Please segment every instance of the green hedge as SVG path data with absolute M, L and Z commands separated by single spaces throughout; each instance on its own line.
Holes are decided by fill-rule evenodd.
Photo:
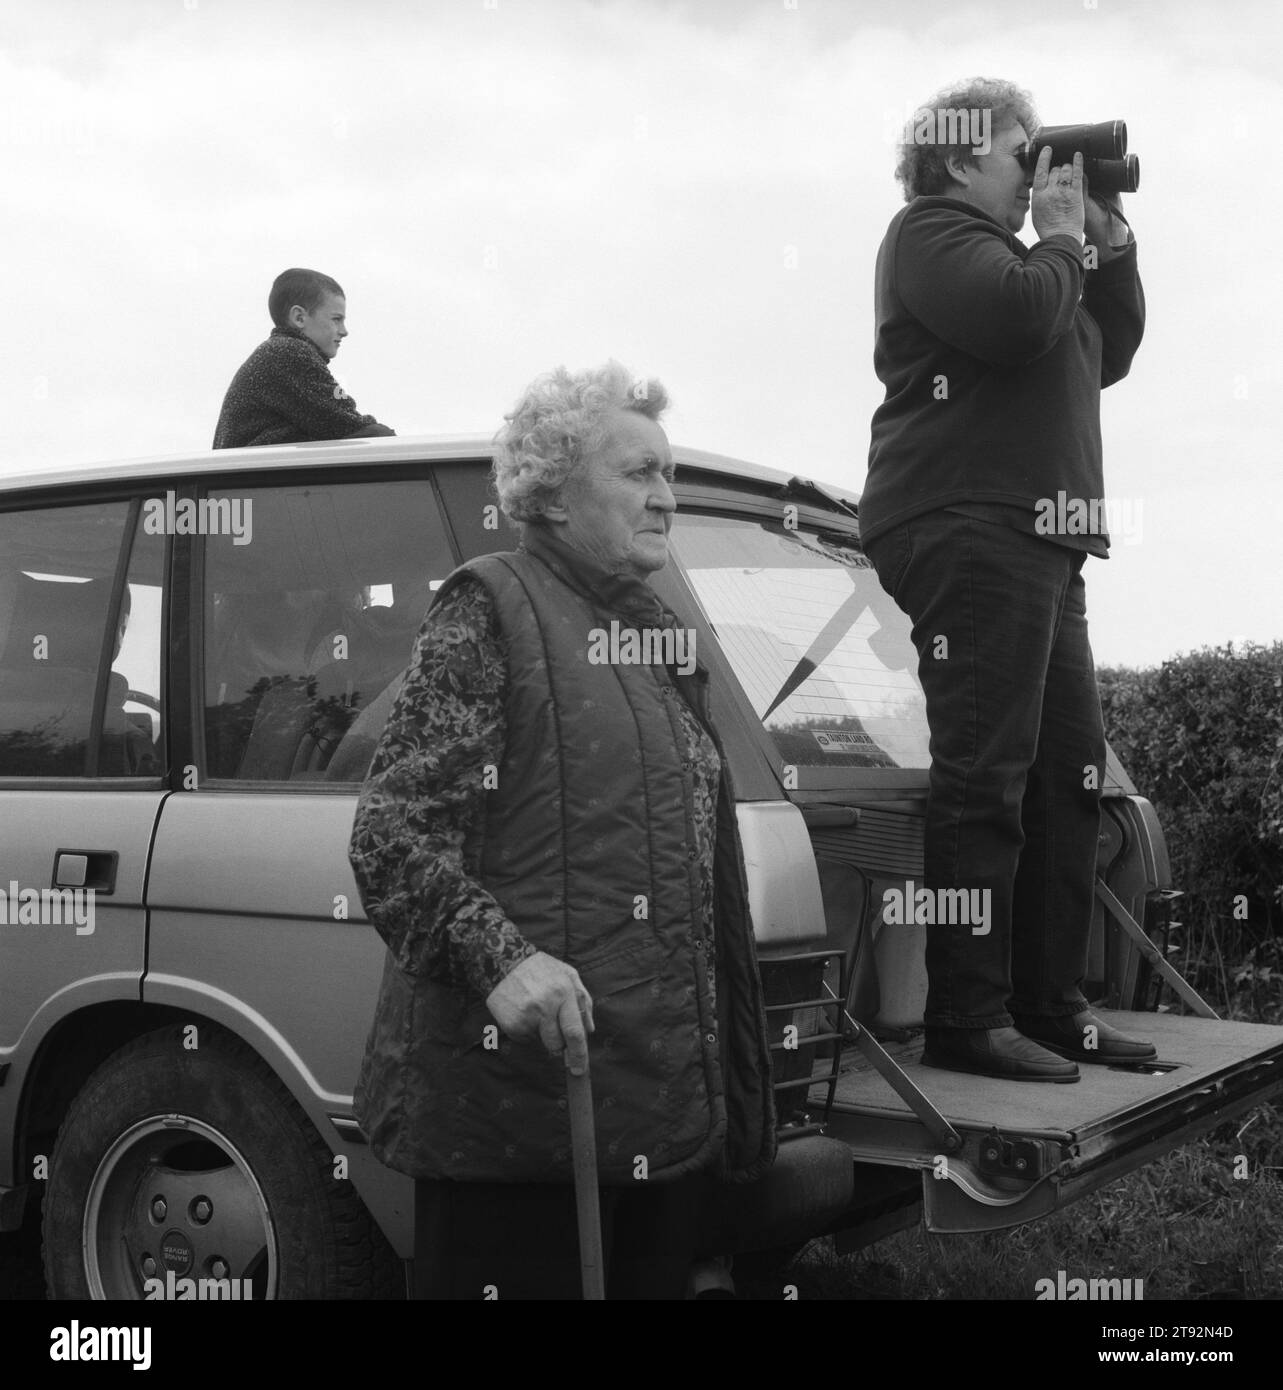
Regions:
M 1275 977 L 1283 896 L 1283 642 L 1267 647 L 1254 645 L 1207 648 L 1170 660 L 1157 669 L 1102 668 L 1098 675 L 1107 736 L 1141 793 L 1154 803 L 1166 833 L 1175 885 L 1188 895 L 1182 914 L 1190 925 L 1200 920 L 1215 929 L 1215 949 L 1229 961 L 1242 962 Z

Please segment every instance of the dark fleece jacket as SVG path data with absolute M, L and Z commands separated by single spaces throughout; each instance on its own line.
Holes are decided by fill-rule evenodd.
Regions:
M 245 447 L 396 433 L 370 415 L 358 413 L 354 401 L 336 384 L 323 353 L 305 335 L 291 328 L 276 327 L 236 372 L 224 399 L 213 443 L 215 449 Z
M 1104 495 L 1099 407 L 1100 390 L 1125 376 L 1143 334 L 1145 310 L 1134 244 L 1093 271 L 1086 269 L 1083 249 L 1074 237 L 1055 235 L 1029 248 L 987 214 L 955 199 L 920 195 L 893 218 L 878 255 L 875 282 L 875 368 L 887 394 L 873 417 L 868 477 L 858 510 L 865 541 L 921 513 L 962 503 L 1006 504 L 1030 511 L 1060 491 L 1087 503 Z

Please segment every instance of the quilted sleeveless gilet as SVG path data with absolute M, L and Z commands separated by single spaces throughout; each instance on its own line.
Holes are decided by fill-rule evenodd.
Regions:
M 481 832 L 464 844 L 465 863 L 530 943 L 576 967 L 594 1001 L 595 1030 L 589 1041 L 600 1180 L 610 1186 L 707 1169 L 731 1176 L 753 1176 L 769 1164 L 774 1151 L 773 1112 L 761 998 L 730 792 L 724 769 L 718 814 L 716 942 L 707 942 L 701 919 L 700 871 L 693 847 L 694 772 L 684 761 L 676 701 L 684 698 L 669 667 L 590 661 L 595 636 L 620 618 L 525 550 L 471 560 L 444 581 L 438 599 L 465 573 L 483 582 L 495 605 L 508 662 L 507 737 L 502 764 L 488 771 L 489 796 Z M 499 1181 L 569 1181 L 572 1173 L 564 1064 L 535 1041 L 515 1042 L 499 1034 L 483 1001 L 437 981 L 406 977 L 388 958 L 375 1032 L 363 1072 L 361 1117 L 378 1157 L 411 1176 Z M 698 712 L 706 716 L 705 672 L 682 679 Z M 718 1000 L 709 991 L 708 950 L 718 952 Z

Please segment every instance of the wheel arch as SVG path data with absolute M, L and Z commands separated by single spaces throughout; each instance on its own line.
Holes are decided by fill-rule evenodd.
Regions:
M 126 1044 L 160 1027 L 179 1022 L 185 1011 L 126 1000 L 91 1002 L 58 1018 L 42 1036 L 22 1077 L 13 1142 L 14 1173 L 19 1181 L 31 1182 L 36 1157 L 50 1154 L 56 1136 L 76 1095 L 99 1065 Z
M 124 1000 L 94 1002 L 60 1017 L 40 1040 L 23 1077 L 14 1136 L 15 1172 L 19 1183 L 31 1183 L 37 1155 L 51 1155 L 56 1136 L 74 1100 L 96 1068 L 125 1045 L 160 1028 L 211 1025 L 238 1039 L 280 1080 L 330 1151 L 348 1157 L 348 1175 L 369 1215 L 401 1258 L 409 1258 L 413 1247 L 413 1182 L 378 1163 L 353 1123 L 340 1132 L 330 1116 L 351 1111 L 343 1096 L 328 1105 L 325 1093 L 310 1083 L 310 1074 L 295 1052 L 266 1025 L 238 1001 L 194 987 L 181 989 L 182 982 L 171 982 L 167 997 L 142 1003 Z

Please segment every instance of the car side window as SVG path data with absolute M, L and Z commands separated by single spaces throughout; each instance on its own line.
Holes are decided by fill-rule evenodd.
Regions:
M 210 492 L 210 516 L 241 517 L 239 532 L 208 533 L 205 540 L 203 630 L 205 777 L 253 782 L 358 782 L 363 779 L 434 589 L 455 564 L 431 484 L 425 480 L 385 480 Z
M 0 776 L 45 777 L 72 776 L 130 777 L 155 775 L 161 770 L 156 751 L 159 731 L 159 597 L 163 555 L 156 560 L 153 546 L 144 546 L 130 559 L 130 576 L 139 582 L 117 585 L 122 546 L 129 531 L 130 503 L 124 501 L 0 513 Z M 130 697 L 134 667 L 140 673 L 139 692 L 149 678 L 155 718 Z

